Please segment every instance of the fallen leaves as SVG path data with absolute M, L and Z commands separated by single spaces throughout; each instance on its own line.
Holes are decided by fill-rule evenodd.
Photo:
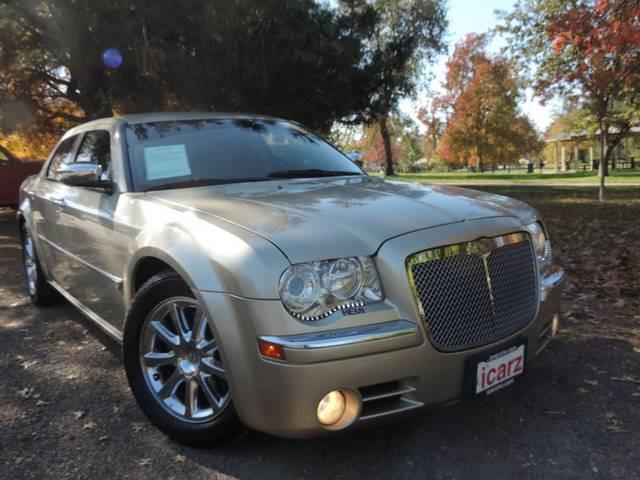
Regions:
M 135 422 L 131 424 L 134 431 L 135 432 L 137 433 L 143 431 L 145 428 L 145 424 L 141 422 Z
M 22 398 L 25 399 L 29 399 L 34 393 L 34 389 L 30 387 L 25 387 L 22 389 L 17 391 L 17 395 Z
M 97 426 L 97 424 L 96 423 L 92 421 L 89 421 L 83 424 L 83 430 L 94 430 Z
M 611 412 L 605 413 L 605 418 L 607 422 L 605 429 L 612 432 L 617 433 L 627 433 L 627 429 L 623 428 L 624 423 L 616 417 L 615 413 Z
M 25 369 L 26 370 L 33 366 L 37 364 L 39 362 L 36 360 L 32 360 L 30 361 L 26 361 L 22 363 L 21 362 L 21 367 Z
M 568 417 L 567 413 L 563 411 L 557 411 L 545 409 L 544 412 L 546 415 L 557 416 L 563 416 Z
M 618 382 L 635 384 L 640 385 L 640 379 L 637 379 L 633 377 L 624 375 L 626 376 L 620 377 L 611 377 L 611 380 Z
M 78 410 L 71 412 L 73 416 L 74 416 L 76 420 L 83 418 L 86 414 L 86 412 L 81 410 Z

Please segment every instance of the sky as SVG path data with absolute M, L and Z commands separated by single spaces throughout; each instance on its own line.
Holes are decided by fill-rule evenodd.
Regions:
M 515 1 L 511 0 L 448 0 L 448 16 L 449 26 L 446 38 L 450 55 L 453 51 L 455 44 L 464 38 L 469 32 L 483 33 L 496 26 L 498 20 L 494 10 L 511 10 Z M 546 106 L 541 106 L 538 99 L 533 99 L 530 90 L 526 95 L 527 99 L 521 106 L 523 112 L 527 114 L 538 129 L 543 132 L 552 121 L 554 112 L 559 106 L 553 102 Z M 447 55 L 443 55 L 431 68 L 434 76 L 432 87 L 437 88 L 445 78 Z M 418 95 L 418 101 L 406 100 L 402 101 L 400 107 L 402 111 L 415 118 L 416 112 L 420 103 Z M 491 51 L 498 52 L 505 42 L 503 38 L 497 37 L 490 46 Z

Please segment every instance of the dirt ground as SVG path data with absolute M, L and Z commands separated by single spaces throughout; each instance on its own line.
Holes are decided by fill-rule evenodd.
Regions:
M 553 235 L 555 251 L 570 275 L 562 306 L 566 313 L 559 336 L 531 366 L 525 380 L 485 400 L 464 403 L 381 428 L 352 431 L 320 440 L 290 441 L 252 432 L 225 448 L 205 450 L 191 449 L 172 442 L 148 423 L 131 396 L 121 364 L 119 348 L 66 303 L 40 310 L 32 307 L 24 293 L 14 212 L 0 209 L 0 479 L 55 478 L 173 478 L 180 479 L 229 478 L 427 478 L 431 479 L 564 478 L 640 478 L 640 189 L 616 189 L 605 206 L 597 204 L 594 189 L 527 188 L 492 188 L 531 202 L 541 211 Z

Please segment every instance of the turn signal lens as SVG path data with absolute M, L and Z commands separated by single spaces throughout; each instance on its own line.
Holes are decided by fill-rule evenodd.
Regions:
M 540 274 L 545 275 L 548 273 L 552 266 L 552 262 L 551 245 L 550 240 L 546 238 L 544 230 L 542 226 L 539 222 L 536 222 L 526 226 L 526 229 L 530 234 L 533 244 L 536 256 Z
M 346 405 L 345 395 L 340 390 L 334 390 L 325 395 L 319 403 L 317 409 L 317 417 L 320 423 L 324 425 L 332 425 L 338 422 L 341 418 L 345 411 Z
M 258 345 L 260 353 L 264 356 L 278 360 L 286 361 L 286 356 L 283 347 L 280 345 L 268 342 L 262 340 L 258 340 Z

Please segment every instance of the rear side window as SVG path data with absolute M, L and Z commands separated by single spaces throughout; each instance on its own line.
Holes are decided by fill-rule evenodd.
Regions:
M 59 145 L 54 154 L 50 163 L 47 174 L 48 178 L 56 179 L 56 170 L 63 164 L 72 162 L 73 158 L 71 154 L 77 138 L 77 136 L 72 136 L 65 140 Z
M 110 142 L 111 136 L 109 131 L 103 130 L 97 130 L 86 133 L 79 148 L 75 161 L 79 163 L 91 163 L 100 165 L 102 168 L 102 180 L 110 179 L 111 165 L 111 159 Z
M 7 155 L 0 149 L 0 167 L 7 166 L 9 166 L 11 162 Z

